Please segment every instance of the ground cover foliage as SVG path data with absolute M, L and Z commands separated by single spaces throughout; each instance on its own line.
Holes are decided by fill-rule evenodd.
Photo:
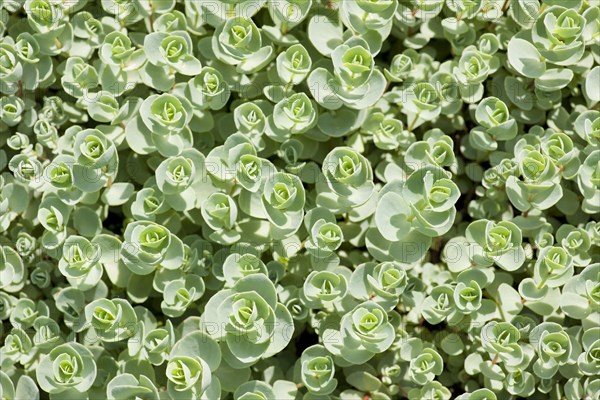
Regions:
M 0 17 L 0 399 L 219 399 L 250 400 L 599 399 L 600 393 L 600 97 L 600 5 L 595 0 L 103 0 L 1 0 Z

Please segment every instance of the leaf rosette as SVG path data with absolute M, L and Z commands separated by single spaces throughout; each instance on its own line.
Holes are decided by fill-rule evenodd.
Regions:
M 0 246 L 0 262 L 2 263 L 2 267 L 0 270 L 0 288 L 6 292 L 13 293 L 17 292 L 22 289 L 25 284 L 26 274 L 26 268 L 20 255 L 13 248 L 6 246 Z
M 111 400 L 121 400 L 133 397 L 141 397 L 143 396 L 150 400 L 155 400 L 159 399 L 158 391 L 152 381 L 147 377 L 143 375 L 137 377 L 129 373 L 125 373 L 120 375 L 117 375 L 108 382 L 106 389 L 107 398 Z
M 525 252 L 522 246 L 522 233 L 519 227 L 509 221 L 501 221 L 497 223 L 486 220 L 480 220 L 472 222 L 467 228 L 466 236 L 469 243 L 478 245 L 471 249 L 470 260 L 476 265 L 485 267 L 494 264 L 507 271 L 513 271 L 521 267 L 525 260 Z
M 165 285 L 163 295 L 163 300 L 161 303 L 161 309 L 165 315 L 174 318 L 178 317 L 184 314 L 188 308 L 192 307 L 194 303 L 198 301 L 203 295 L 205 290 L 205 286 L 201 277 L 192 274 L 184 276 L 184 278 L 172 280 Z
M 414 139 L 404 128 L 402 121 L 379 112 L 375 112 L 368 117 L 360 130 L 371 137 L 375 146 L 383 150 L 393 150 L 399 147 L 406 148 Z
M 411 360 L 409 372 L 411 380 L 416 383 L 422 385 L 432 381 L 436 375 L 440 375 L 442 373 L 444 366 L 443 360 L 437 351 L 431 348 L 425 348 L 420 355 Z
M 323 162 L 322 169 L 323 176 L 317 182 L 318 197 L 317 201 L 320 206 L 336 210 L 344 211 L 363 204 L 367 202 L 374 192 L 373 173 L 370 162 L 362 155 L 352 148 L 346 147 L 338 147 L 327 154 Z M 337 201 L 337 206 L 328 203 L 333 201 Z M 321 205 L 321 197 L 323 201 Z
M 344 274 L 331 271 L 312 271 L 308 276 L 304 282 L 302 295 L 304 300 L 308 307 L 315 308 L 328 308 L 331 303 L 338 303 L 345 297 L 348 292 L 348 283 Z
M 316 106 L 305 93 L 296 93 L 282 100 L 276 104 L 273 111 L 272 124 L 270 128 L 274 131 L 271 136 L 280 137 L 287 139 L 291 135 L 302 134 L 316 125 L 318 115 L 316 110 Z
M 286 84 L 291 84 L 298 85 L 307 77 L 312 67 L 312 60 L 306 48 L 301 44 L 294 44 L 288 48 L 277 57 L 277 70 L 279 78 Z
M 340 4 L 340 16 L 344 24 L 356 33 L 366 34 L 370 31 L 376 31 L 384 38 L 388 36 L 391 26 L 390 22 L 393 18 L 399 3 L 395 0 L 374 1 L 370 0 L 359 0 L 355 2 L 349 2 Z
M 580 60 L 584 50 L 584 44 L 581 37 L 586 24 L 585 19 L 574 9 L 555 5 L 550 7 L 538 16 L 531 32 L 533 42 L 541 55 L 550 62 L 559 65 L 570 65 Z
M 540 250 L 537 260 L 534 267 L 534 280 L 539 287 L 546 287 L 554 288 L 562 286 L 573 276 L 574 272 L 573 258 L 566 250 L 561 247 L 555 246 L 549 246 Z
M 302 223 L 304 214 L 305 198 L 305 190 L 300 179 L 297 176 L 281 172 L 277 172 L 265 182 L 261 199 L 265 212 L 267 218 L 271 224 L 283 233 L 288 235 L 297 231 Z
M 195 331 L 184 335 L 173 347 L 166 367 L 167 387 L 167 392 L 171 398 L 184 399 L 203 399 L 207 400 L 220 397 L 221 387 L 219 379 L 214 373 L 221 363 L 222 354 L 218 344 L 209 336 L 199 331 Z
M 163 194 L 166 202 L 172 208 L 177 211 L 186 211 L 195 207 L 197 202 L 195 189 L 195 185 L 205 177 L 204 170 L 204 156 L 197 149 L 184 149 L 179 156 L 172 156 L 163 161 L 157 168 L 155 173 L 157 186 Z
M 95 68 L 79 57 L 71 57 L 66 61 L 65 72 L 61 79 L 62 86 L 66 93 L 74 97 L 84 98 L 88 95 L 89 91 L 97 87 L 99 82 L 98 74 Z
M 187 111 L 192 108 L 188 100 L 166 93 L 158 95 L 152 95 L 146 98 L 141 105 L 139 112 L 139 116 L 130 120 L 125 129 L 126 140 L 130 147 L 138 154 L 149 154 L 157 151 L 165 157 L 180 155 L 183 150 L 193 146 L 193 137 L 189 125 L 193 114 Z
M 334 355 L 342 358 L 352 364 L 361 364 L 371 359 L 376 354 L 387 350 L 391 345 L 395 336 L 393 327 L 388 319 L 388 315 L 382 307 L 373 301 L 366 301 L 342 316 L 338 328 L 326 327 L 323 334 L 331 339 L 324 342 L 325 348 Z
M 105 342 L 116 342 L 124 340 L 134 336 L 137 324 L 137 317 L 132 306 L 127 300 L 121 299 L 98 299 L 88 304 L 85 308 L 85 321 L 91 325 L 86 337 L 92 341 L 101 340 Z
M 212 37 L 212 50 L 219 61 L 236 66 L 236 70 L 241 73 L 251 73 L 259 71 L 266 66 L 273 56 L 273 47 L 269 45 L 263 46 L 263 41 L 261 33 L 251 18 L 239 16 L 225 20 L 223 24 L 218 27 Z
M 600 208 L 598 201 L 600 198 L 600 150 L 595 150 L 586 157 L 578 171 L 577 182 L 580 190 L 584 197 L 582 205 L 582 210 L 587 213 L 592 214 L 599 212 Z
M 135 335 L 128 340 L 127 346 L 129 356 L 134 357 L 138 356 L 142 359 L 148 360 L 152 365 L 162 365 L 169 357 L 169 355 L 176 341 L 175 332 L 172 323 L 169 321 L 166 322 L 164 327 L 159 328 L 149 322 L 139 321 L 136 330 Z
M 199 73 L 202 67 L 200 61 L 194 56 L 192 40 L 186 31 L 174 31 L 172 32 L 154 32 L 148 35 L 144 39 L 144 47 L 147 59 L 152 64 L 161 67 L 167 67 L 184 75 L 191 76 Z
M 68 237 L 63 245 L 63 254 L 58 265 L 60 271 L 67 279 L 72 286 L 84 291 L 94 288 L 101 278 L 103 273 L 103 267 L 100 262 L 101 254 L 101 247 L 92 241 L 80 236 L 73 235 Z
M 574 354 L 574 349 L 569 334 L 559 324 L 551 322 L 544 322 L 532 330 L 529 340 L 536 350 L 538 358 L 533 365 L 533 370 L 538 377 L 545 379 L 550 379 L 557 373 L 560 366 L 565 364 L 575 357 L 579 354 Z
M 227 363 L 237 368 L 254 364 L 261 358 L 267 358 L 282 350 L 289 342 L 294 325 L 292 317 L 283 304 L 278 303 L 275 288 L 266 276 L 262 274 L 253 274 L 238 280 L 232 288 L 221 290 L 209 300 L 202 318 L 202 322 L 208 333 L 212 338 L 222 343 L 223 355 Z
M 332 357 L 322 345 L 314 345 L 304 350 L 300 359 L 301 379 L 311 393 L 326 395 L 331 393 L 337 387 L 337 379 L 335 379 L 335 365 Z
M 305 245 L 309 252 L 316 257 L 321 257 L 329 255 L 339 248 L 342 244 L 344 239 L 342 230 L 335 222 L 329 222 L 324 219 L 318 219 L 312 226 L 310 230 L 310 236 Z
M 560 301 L 560 306 L 563 312 L 571 318 L 580 319 L 585 319 L 600 312 L 600 283 L 597 277 L 600 272 L 600 264 L 596 263 L 587 266 L 578 274 L 569 279 L 563 288 Z
M 160 266 L 167 269 L 174 270 L 180 268 L 184 254 L 183 243 L 178 237 L 174 235 L 166 228 L 154 222 L 142 221 L 136 221 L 127 225 L 124 235 L 124 241 L 122 245 L 120 253 L 122 257 L 122 261 L 134 274 L 143 275 L 147 275 L 153 272 Z
M 354 37 L 336 47 L 331 54 L 333 66 L 333 74 L 323 67 L 319 67 L 312 71 L 308 78 L 309 89 L 315 100 L 322 106 L 328 109 L 334 110 L 338 109 L 343 105 L 357 110 L 372 106 L 380 99 L 385 90 L 386 80 L 382 72 L 375 68 L 375 62 L 368 45 L 362 38 Z
M 396 307 L 401 296 L 408 286 L 408 274 L 401 264 L 394 262 L 385 262 L 377 264 L 372 262 L 359 265 L 353 273 L 348 286 L 351 290 L 352 296 L 359 300 L 365 301 L 370 300 L 374 301 L 388 311 L 390 311 Z
M 210 67 L 203 67 L 199 74 L 188 82 L 186 96 L 191 102 L 191 103 L 204 109 L 209 108 L 212 110 L 219 110 L 226 104 L 229 99 L 231 92 L 229 85 L 221 73 L 217 69 Z
M 78 343 L 71 342 L 59 346 L 55 348 L 42 358 L 39 365 L 36 369 L 36 377 L 41 389 L 54 395 L 69 391 L 73 391 L 80 395 L 86 393 L 90 388 L 96 379 L 97 369 L 92 353 L 84 346 Z
M 431 165 L 443 168 L 450 167 L 453 171 L 456 167 L 456 158 L 454 154 L 454 144 L 451 138 L 438 129 L 433 129 L 426 132 L 422 140 L 412 143 L 408 148 L 406 152 L 404 161 L 409 168 L 414 171 L 419 169 L 425 165 Z
M 471 131 L 469 136 L 469 140 L 472 146 L 483 151 L 492 151 L 496 150 L 498 146 L 497 141 L 503 141 L 513 139 L 517 134 L 517 123 L 515 119 L 511 117 L 508 108 L 504 102 L 494 97 L 489 97 L 482 100 L 477 106 L 475 116 L 477 121 L 483 128 L 476 128 Z
M 600 364 L 599 360 L 600 348 L 600 328 L 594 327 L 587 330 L 583 333 L 582 338 L 583 351 L 579 356 L 577 361 L 579 369 L 586 375 L 591 376 L 598 375 L 600 372 Z
M 73 186 L 85 193 L 96 191 L 108 184 L 109 180 L 114 179 L 117 172 L 119 161 L 117 150 L 113 142 L 103 134 L 99 129 L 86 129 L 78 131 L 74 138 L 74 157 L 76 162 L 72 167 Z
M 507 322 L 499 322 L 493 321 L 486 324 L 482 329 L 481 336 L 483 348 L 488 351 L 491 357 L 498 355 L 498 360 L 504 362 L 507 368 L 512 371 L 518 368 L 525 368 L 527 360 L 520 344 L 518 343 L 521 338 L 519 330 L 513 325 Z

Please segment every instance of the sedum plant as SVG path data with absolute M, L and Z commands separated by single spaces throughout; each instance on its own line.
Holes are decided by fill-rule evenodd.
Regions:
M 0 399 L 396 400 L 513 400 L 588 400 L 600 398 L 600 8 L 597 0 L 200 0 L 5 0 L 0 2 Z

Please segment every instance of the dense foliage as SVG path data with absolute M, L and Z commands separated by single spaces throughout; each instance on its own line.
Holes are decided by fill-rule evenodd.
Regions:
M 593 0 L 0 0 L 0 399 L 394 400 L 600 399 L 600 4 Z

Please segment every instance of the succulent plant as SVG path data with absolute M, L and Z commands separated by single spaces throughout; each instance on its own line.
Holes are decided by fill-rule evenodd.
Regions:
M 600 395 L 600 38 L 600 6 L 596 0 L 215 0 L 211 1 L 171 0 L 2 0 L 0 8 L 0 399 L 393 400 L 597 399 Z

